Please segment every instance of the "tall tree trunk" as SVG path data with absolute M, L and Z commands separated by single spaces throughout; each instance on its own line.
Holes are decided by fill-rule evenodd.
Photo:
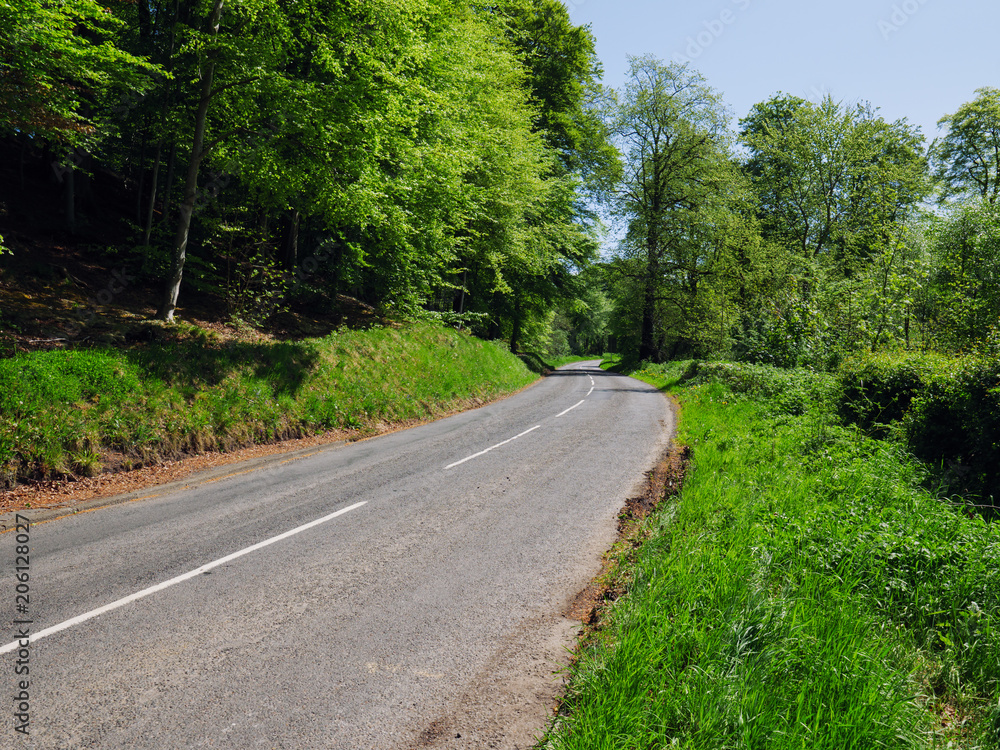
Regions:
M 297 262 L 298 250 L 298 240 L 300 220 L 300 212 L 295 209 L 290 209 L 285 220 L 286 225 L 282 243 L 282 261 L 283 267 L 287 270 L 294 270 Z
M 135 224 L 140 224 L 142 220 L 142 198 L 145 186 L 146 173 L 145 166 L 145 157 L 148 144 L 147 129 L 143 126 L 139 159 L 139 173 L 135 209 Z
M 177 229 L 175 236 L 172 271 L 167 281 L 164 300 L 158 312 L 157 318 L 172 323 L 182 278 L 191 221 L 197 197 L 199 168 L 204 156 L 204 140 L 208 110 L 212 96 L 212 91 L 215 63 L 209 61 L 202 82 L 201 95 L 195 121 L 195 130 L 185 184 L 184 199 L 180 207 Z M 210 20 L 211 35 L 217 37 L 224 0 L 215 0 Z
M 516 355 L 519 351 L 522 323 L 521 306 L 519 297 L 515 297 L 514 308 L 514 312 L 512 324 L 512 331 L 510 341 L 510 351 Z
M 337 304 L 337 298 L 341 290 L 341 284 L 343 260 L 343 245 L 342 241 L 338 239 L 334 244 L 334 273 L 332 281 L 332 292 L 335 305 Z
M 172 193 L 175 175 L 176 155 L 177 145 L 175 140 L 171 145 L 170 154 L 168 158 L 168 168 L 164 192 L 164 202 L 161 217 L 161 221 L 169 221 L 170 202 Z
M 654 281 L 651 275 L 646 275 L 643 301 L 639 355 L 640 361 L 655 360 L 657 352 L 654 341 L 655 335 L 654 325 L 655 321 L 655 288 Z
M 158 177 L 161 165 L 162 147 L 162 138 L 157 145 L 156 153 L 149 194 L 149 198 L 144 229 L 144 239 L 143 244 L 148 247 L 150 240 L 155 203 L 157 197 Z
M 464 314 L 465 299 L 466 295 L 467 283 L 468 269 L 463 270 L 463 276 L 460 299 L 459 302 L 458 311 L 459 315 Z M 461 319 L 459 322 L 459 330 L 462 330 L 464 323 Z
M 657 361 L 659 353 L 655 345 L 655 311 L 657 284 L 659 280 L 660 254 L 660 238 L 659 224 L 661 217 L 661 208 L 664 201 L 661 184 L 661 170 L 659 161 L 654 154 L 653 165 L 654 171 L 651 189 L 649 213 L 646 218 L 646 269 L 644 283 L 639 353 L 640 361 Z
M 644 286 L 639 353 L 639 361 L 655 360 L 657 355 L 655 344 L 655 319 L 656 283 L 658 278 L 659 256 L 658 239 L 656 225 L 660 203 L 658 196 L 654 195 L 653 200 L 652 216 L 649 220 L 648 232 L 646 241 L 647 265 L 644 281 Z
M 76 194 L 75 187 L 75 166 L 71 158 L 66 166 L 65 177 L 65 219 L 67 227 L 71 235 L 75 233 L 76 226 L 75 213 Z

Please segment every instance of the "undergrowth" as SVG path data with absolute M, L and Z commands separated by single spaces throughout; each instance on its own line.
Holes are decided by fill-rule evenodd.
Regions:
M 934 468 L 934 480 L 952 492 L 963 495 L 969 502 L 994 515 L 1000 512 L 1000 414 L 1000 360 L 994 355 L 970 355 L 959 357 L 914 353 L 896 353 L 860 356 L 847 360 L 838 371 L 838 411 L 844 419 L 854 422 L 875 437 L 888 436 L 905 444 L 908 450 Z
M 138 346 L 130 349 L 89 349 L 31 353 L 0 361 L 0 486 L 25 479 L 96 473 L 114 455 L 127 467 L 205 449 L 227 449 L 341 428 L 368 429 L 380 423 L 424 418 L 517 390 L 536 377 L 502 347 L 443 327 L 417 323 L 406 327 L 337 332 L 320 339 L 279 343 L 214 343 L 208 340 Z
M 638 554 L 627 594 L 616 601 L 605 622 L 582 648 L 560 716 L 542 743 L 552 750 L 622 748 L 997 748 L 1000 740 L 1000 527 L 964 513 L 923 488 L 926 471 L 897 444 L 873 439 L 836 421 L 831 379 L 808 371 L 784 371 L 724 364 L 677 363 L 641 369 L 634 375 L 676 394 L 684 407 L 680 438 L 694 453 L 685 490 L 653 519 L 650 538 Z

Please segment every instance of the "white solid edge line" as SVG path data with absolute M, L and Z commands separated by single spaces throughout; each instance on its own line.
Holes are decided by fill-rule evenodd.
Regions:
M 513 441 L 538 429 L 542 426 L 538 425 L 515 436 L 461 460 L 451 464 L 445 467 L 445 470 L 450 469 L 487 453 L 497 448 Z
M 245 555 L 305 531 L 365 505 L 368 501 L 363 501 L 308 523 L 199 567 L 189 572 L 155 585 L 96 609 L 30 635 L 28 639 L 30 643 L 79 624 L 105 613 L 160 591 Z M 0 648 L 0 655 L 17 649 L 21 641 L 17 640 Z
M 579 406 L 586 402 L 582 399 L 581 401 L 557 415 L 556 414 L 556 419 L 568 413 Z

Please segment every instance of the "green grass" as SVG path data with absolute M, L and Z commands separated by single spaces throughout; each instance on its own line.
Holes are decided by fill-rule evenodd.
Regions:
M 829 378 L 804 371 L 790 372 L 730 365 L 697 366 L 683 363 L 642 370 L 635 375 L 677 394 L 683 405 L 680 439 L 694 450 L 691 473 L 680 497 L 650 520 L 650 537 L 623 576 L 629 592 L 615 603 L 603 628 L 588 640 L 574 669 L 562 715 L 543 744 L 547 748 L 594 750 L 602 748 L 996 748 L 1000 742 L 1000 527 L 966 515 L 922 488 L 925 470 L 894 444 L 873 440 L 834 421 Z
M 101 469 L 101 457 L 117 451 L 135 464 L 207 449 L 226 449 L 340 428 L 372 429 L 379 424 L 426 418 L 515 391 L 536 377 L 501 347 L 446 328 L 416 323 L 405 327 L 338 332 L 321 339 L 270 344 L 216 343 L 205 340 L 117 349 L 39 352 L 0 361 L 0 485 L 31 477 L 53 477 L 71 473 L 92 474 Z

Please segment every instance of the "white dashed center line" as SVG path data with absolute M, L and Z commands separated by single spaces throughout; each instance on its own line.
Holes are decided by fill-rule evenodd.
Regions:
M 460 465 L 520 438 L 535 430 L 539 429 L 542 425 L 537 425 L 513 437 L 496 444 L 486 449 L 443 467 L 447 470 Z M 585 403 L 586 398 L 592 394 L 596 387 L 596 383 L 592 375 L 588 374 L 591 383 L 591 387 L 584 399 L 555 416 L 555 418 L 561 417 Z
M 445 467 L 445 470 L 450 469 L 487 453 L 495 449 L 511 442 L 540 428 L 540 424 L 513 437 L 492 446 L 484 450 L 453 463 Z
M 581 401 L 557 415 L 556 414 L 556 419 L 564 415 L 583 404 L 586 400 L 581 400 Z
M 250 553 L 263 548 L 317 526 L 365 505 L 367 501 L 363 501 L 263 541 L 201 566 L 189 572 L 147 588 L 101 607 L 30 635 L 30 644 L 42 638 L 75 626 L 100 615 L 168 588 Z M 19 647 L 22 641 L 14 641 L 0 647 L 0 654 L 13 651 Z

